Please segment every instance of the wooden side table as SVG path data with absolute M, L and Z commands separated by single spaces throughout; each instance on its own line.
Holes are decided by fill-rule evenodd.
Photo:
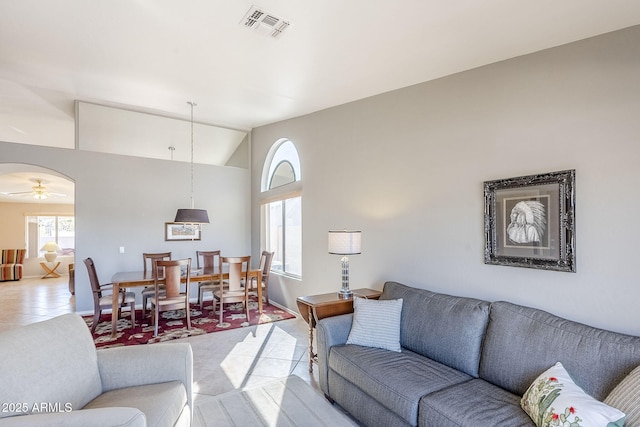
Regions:
M 53 266 L 52 268 L 48 266 L 46 262 L 40 262 L 40 264 L 45 271 L 46 274 L 41 278 L 43 279 L 49 277 L 57 278 L 61 277 L 59 273 L 56 272 L 57 268 L 61 265 L 61 262 L 57 262 L 53 263 L 52 262 Z
M 317 360 L 317 354 L 314 353 L 313 346 L 313 341 L 314 329 L 318 321 L 326 317 L 334 316 L 353 312 L 353 298 L 343 299 L 339 297 L 337 292 L 333 292 L 325 294 L 297 297 L 297 304 L 299 311 L 303 318 L 309 325 L 309 372 L 313 372 L 313 362 Z M 378 299 L 383 292 L 364 288 L 352 290 L 355 297 L 361 297 L 369 299 Z

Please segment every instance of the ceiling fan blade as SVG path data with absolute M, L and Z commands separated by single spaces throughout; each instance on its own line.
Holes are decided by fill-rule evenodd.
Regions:
M 31 187 L 31 191 L 13 192 L 0 192 L 0 194 L 7 196 L 14 197 L 31 197 L 42 200 L 53 197 L 67 197 L 67 194 L 51 192 L 47 191 L 47 187 L 42 185 L 43 181 L 40 179 L 31 179 L 31 181 L 37 184 Z
M 2 194 L 10 196 L 17 196 L 33 194 L 33 192 L 32 191 L 28 191 L 26 192 L 15 192 L 11 193 L 7 192 L 3 192 Z

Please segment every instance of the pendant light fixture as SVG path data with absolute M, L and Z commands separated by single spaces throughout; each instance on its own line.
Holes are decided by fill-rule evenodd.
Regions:
M 194 206 L 194 134 L 193 107 L 198 105 L 191 101 L 187 101 L 191 108 L 191 159 L 190 163 L 191 183 L 190 182 L 191 188 L 190 196 L 191 202 L 191 207 L 187 209 L 178 209 L 176 215 L 174 222 L 184 224 L 185 227 L 191 227 L 195 229 L 200 229 L 201 224 L 209 223 L 209 220 L 207 211 L 203 209 L 195 209 Z

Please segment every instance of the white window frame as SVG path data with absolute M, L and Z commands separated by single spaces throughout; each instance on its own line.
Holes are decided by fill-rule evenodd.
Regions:
M 282 254 L 276 254 L 274 261 L 281 255 L 281 270 L 276 262 L 272 263 L 272 272 L 297 279 L 302 279 L 302 257 L 301 240 L 300 242 L 300 254 L 293 254 L 299 258 L 299 275 L 287 269 L 287 254 L 286 239 L 287 227 L 284 220 L 286 201 L 298 197 L 302 198 L 302 187 L 299 154 L 292 141 L 282 138 L 275 142 L 266 157 L 263 169 L 260 200 L 261 208 L 261 241 L 262 247 L 268 247 L 267 236 L 269 213 L 268 215 L 269 206 L 273 203 L 282 202 L 282 222 L 285 226 L 283 230 Z M 275 188 L 269 189 L 275 169 L 284 161 L 289 162 L 293 168 L 295 181 Z
M 47 242 L 43 241 L 40 241 L 39 224 L 38 218 L 53 218 L 54 224 L 54 236 L 46 240 L 53 241 L 63 249 L 64 249 L 60 239 L 59 230 L 59 222 L 60 218 L 74 218 L 73 244 L 72 250 L 75 251 L 75 214 L 69 214 L 39 213 L 35 214 L 29 213 L 25 215 L 25 233 L 27 244 L 27 258 L 40 258 L 44 253 L 39 249 Z M 30 226 L 31 218 L 35 218 L 34 230 L 32 230 Z M 36 235 L 32 237 L 32 235 L 35 230 Z

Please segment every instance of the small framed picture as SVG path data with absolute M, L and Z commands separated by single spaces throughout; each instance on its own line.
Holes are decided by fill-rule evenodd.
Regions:
M 575 170 L 555 172 L 484 182 L 485 210 L 484 214 L 485 234 L 485 264 L 503 265 L 569 272 L 576 272 L 575 257 Z
M 197 241 L 201 240 L 201 230 L 199 225 L 193 224 L 185 224 L 181 223 L 167 222 L 165 225 L 165 241 Z

